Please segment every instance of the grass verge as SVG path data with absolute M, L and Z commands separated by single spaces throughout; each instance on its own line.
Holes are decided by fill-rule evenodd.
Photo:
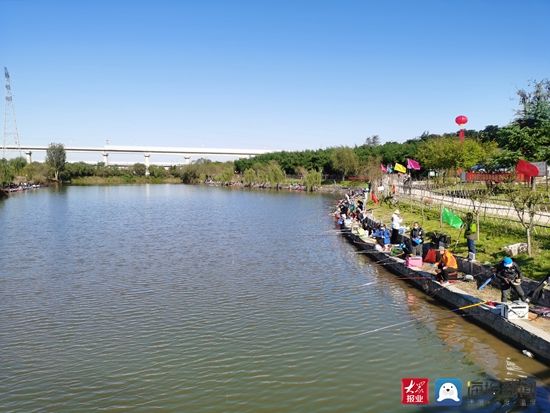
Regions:
M 504 246 L 521 242 L 526 242 L 525 232 L 518 228 L 507 225 L 507 221 L 503 220 L 497 222 L 480 220 L 480 239 L 476 243 L 477 254 L 476 258 L 479 262 L 494 265 L 506 255 L 503 250 Z M 441 227 L 439 211 L 434 209 L 422 208 L 415 204 L 411 204 L 401 201 L 398 206 L 405 225 L 409 227 L 416 221 L 421 225 L 425 232 L 442 232 L 451 236 L 451 250 L 457 255 L 467 257 L 467 252 L 466 240 L 462 231 L 451 227 L 444 223 Z M 534 279 L 540 279 L 550 273 L 550 238 L 545 234 L 533 235 L 533 251 L 532 258 L 523 253 L 513 258 L 520 266 L 525 275 Z M 390 223 L 392 214 L 396 208 L 386 204 L 374 205 L 370 202 L 368 208 L 373 208 L 373 212 L 376 219 L 388 224 Z

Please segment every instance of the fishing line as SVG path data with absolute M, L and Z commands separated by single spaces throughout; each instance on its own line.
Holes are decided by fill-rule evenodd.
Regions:
M 420 319 L 417 319 L 404 322 L 397 323 L 358 334 L 359 335 L 369 334 L 378 331 L 411 323 L 416 321 L 420 321 Z M 378 260 L 374 259 L 372 263 L 376 265 L 382 266 L 400 264 L 402 264 L 390 257 L 388 257 L 382 260 Z M 447 288 L 447 285 L 441 285 L 441 286 L 431 291 L 425 286 L 421 287 L 424 293 L 429 297 L 434 298 L 437 293 L 442 290 Z M 393 277 L 394 279 L 407 280 L 418 280 L 435 281 L 433 275 L 430 277 Z M 481 302 L 449 310 L 455 312 L 485 304 L 490 301 L 481 301 Z M 364 241 L 357 241 L 356 239 L 352 239 L 352 243 L 372 247 L 372 244 Z M 369 282 L 358 287 L 362 287 L 374 284 L 376 282 Z M 363 253 L 367 254 L 371 251 L 357 251 L 353 253 Z M 463 317 L 472 315 L 470 314 L 462 314 Z M 344 233 L 345 229 L 340 232 Z M 351 233 L 353 231 L 347 230 Z M 449 317 L 444 317 L 444 319 Z
M 364 335 L 369 334 L 380 331 L 390 328 L 402 325 L 408 324 L 419 321 L 420 320 L 415 319 L 413 320 L 408 320 L 404 322 L 397 323 L 382 327 L 364 332 L 351 336 L 351 337 L 355 337 Z
M 370 330 L 357 334 L 350 336 L 355 337 L 369 334 L 383 330 L 408 324 L 425 321 L 429 318 L 431 318 L 428 316 L 423 317 L 398 323 L 396 323 Z M 481 302 L 464 306 L 454 309 L 450 309 L 449 311 L 453 312 L 461 311 L 466 309 L 471 308 L 488 303 L 489 301 L 483 301 Z M 449 315 L 435 318 L 439 321 L 455 317 L 454 313 L 453 315 Z M 472 314 L 466 313 L 464 314 L 460 314 L 461 318 L 462 317 L 472 316 Z

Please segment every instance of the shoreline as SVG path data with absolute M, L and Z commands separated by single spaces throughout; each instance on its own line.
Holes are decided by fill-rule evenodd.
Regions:
M 432 298 L 464 317 L 468 317 L 468 321 L 478 325 L 500 339 L 511 344 L 521 352 L 526 350 L 534 354 L 536 359 L 550 365 L 550 318 L 536 316 L 530 311 L 526 319 L 508 319 L 501 315 L 501 309 L 502 303 L 497 302 L 500 291 L 495 289 L 490 286 L 481 293 L 476 288 L 488 278 L 486 267 L 478 263 L 472 263 L 461 257 L 456 256 L 458 264 L 458 271 L 472 276 L 476 280 L 468 282 L 464 279 L 445 285 L 435 280 L 431 264 L 424 263 L 421 268 L 411 268 L 406 265 L 405 259 L 395 256 L 388 252 L 379 251 L 375 248 L 376 242 L 365 234 L 359 222 L 353 222 L 349 225 L 343 224 L 339 227 L 341 235 L 357 249 L 361 251 L 376 263 L 421 291 L 428 297 Z M 527 294 L 535 288 L 539 283 L 524 277 L 523 285 Z M 550 297 L 546 296 L 534 302 L 541 306 L 550 306 Z
M 64 184 L 70 186 L 94 186 L 119 185 L 168 184 L 178 184 L 194 186 L 223 187 L 246 190 L 260 190 L 298 192 L 308 192 L 303 185 L 288 183 L 282 184 L 277 188 L 267 184 L 256 184 L 248 186 L 240 182 L 227 183 L 215 182 L 193 183 L 184 183 L 178 178 L 159 178 L 137 177 L 128 178 L 126 177 L 85 177 L 83 178 L 77 178 Z M 336 184 L 323 184 L 315 189 L 310 193 L 344 193 L 351 188 Z

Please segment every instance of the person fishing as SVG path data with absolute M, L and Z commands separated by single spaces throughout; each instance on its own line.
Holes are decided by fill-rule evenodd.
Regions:
M 401 244 L 401 238 L 402 238 L 400 234 L 401 225 L 403 221 L 402 216 L 401 218 L 399 209 L 396 209 L 393 214 L 391 218 L 391 225 L 392 229 L 391 236 L 391 244 Z
M 475 245 L 475 240 L 477 237 L 477 225 L 473 221 L 473 215 L 470 211 L 466 215 L 464 225 L 464 237 L 466 238 L 468 251 L 468 261 L 475 261 L 476 250 Z
M 388 229 L 386 228 L 385 224 L 381 224 L 379 228 L 373 232 L 373 235 L 377 242 L 380 247 L 381 250 L 385 251 L 387 250 L 390 243 L 390 233 Z
M 418 256 L 422 257 L 423 253 L 423 229 L 420 227 L 418 222 L 414 222 L 413 227 L 410 232 L 412 255 Z
M 448 249 L 444 248 L 440 248 L 441 258 L 437 265 L 438 270 L 436 278 L 444 284 L 448 283 L 450 275 L 457 272 L 458 266 L 456 259 L 452 253 Z
M 521 286 L 523 275 L 517 263 L 516 263 L 509 257 L 505 257 L 494 269 L 496 277 L 499 283 L 501 290 L 501 301 L 504 302 L 517 300 L 518 296 L 523 302 L 529 302 L 529 298 L 527 298 Z

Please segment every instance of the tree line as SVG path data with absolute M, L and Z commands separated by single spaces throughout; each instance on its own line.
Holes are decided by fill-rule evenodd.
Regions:
M 168 169 L 153 165 L 149 167 L 150 176 L 154 178 L 176 177 L 187 183 L 196 183 L 210 180 L 225 183 L 239 181 L 245 185 L 267 185 L 277 187 L 289 176 L 300 179 L 311 187 L 318 185 L 319 177 L 344 180 L 347 176 L 358 175 L 374 180 L 382 174 L 380 166 L 398 162 L 404 164 L 408 157 L 419 161 L 423 167 L 421 171 L 413 171 L 414 175 L 421 176 L 427 174 L 428 169 L 443 172 L 459 169 L 468 170 L 477 165 L 487 171 L 497 171 L 512 167 L 521 158 L 531 161 L 550 161 L 550 80 L 529 82 L 529 90 L 518 90 L 519 105 L 513 120 L 506 126 L 487 125 L 483 130 L 466 130 L 464 143 L 460 143 L 455 132 L 440 134 L 425 132 L 418 137 L 401 143 L 392 141 L 381 143 L 379 136 L 375 135 L 366 138 L 363 144 L 353 147 L 342 146 L 312 150 L 274 152 L 232 162 L 216 162 L 200 159 L 190 165 L 174 166 Z M 40 183 L 48 181 L 69 181 L 75 178 L 90 176 L 106 177 L 119 176 L 128 177 L 145 176 L 145 165 L 140 163 L 125 168 L 101 164 L 91 165 L 81 162 L 67 164 L 63 144 L 50 144 L 45 163 L 34 162 L 28 165 L 23 157 L 8 160 L 0 159 L 0 185 L 6 186 L 17 177 Z
M 381 144 L 377 134 L 367 138 L 363 144 L 353 147 L 337 147 L 313 150 L 268 153 L 248 159 L 235 160 L 235 169 L 240 173 L 255 164 L 276 161 L 287 174 L 298 174 L 300 169 L 321 170 L 325 175 L 343 176 L 360 174 L 371 177 L 382 164 L 405 163 L 408 157 L 417 160 L 423 165 L 423 171 L 414 173 L 418 175 L 426 174 L 428 170 L 446 171 L 460 169 L 467 170 L 477 165 L 489 172 L 512 168 L 520 158 L 532 161 L 550 161 L 550 80 L 529 82 L 530 90 L 518 90 L 519 106 L 514 119 L 506 126 L 489 125 L 481 130 L 465 130 L 465 142 L 460 143 L 455 132 L 436 134 L 425 132 L 418 137 L 401 143 L 392 141 Z

